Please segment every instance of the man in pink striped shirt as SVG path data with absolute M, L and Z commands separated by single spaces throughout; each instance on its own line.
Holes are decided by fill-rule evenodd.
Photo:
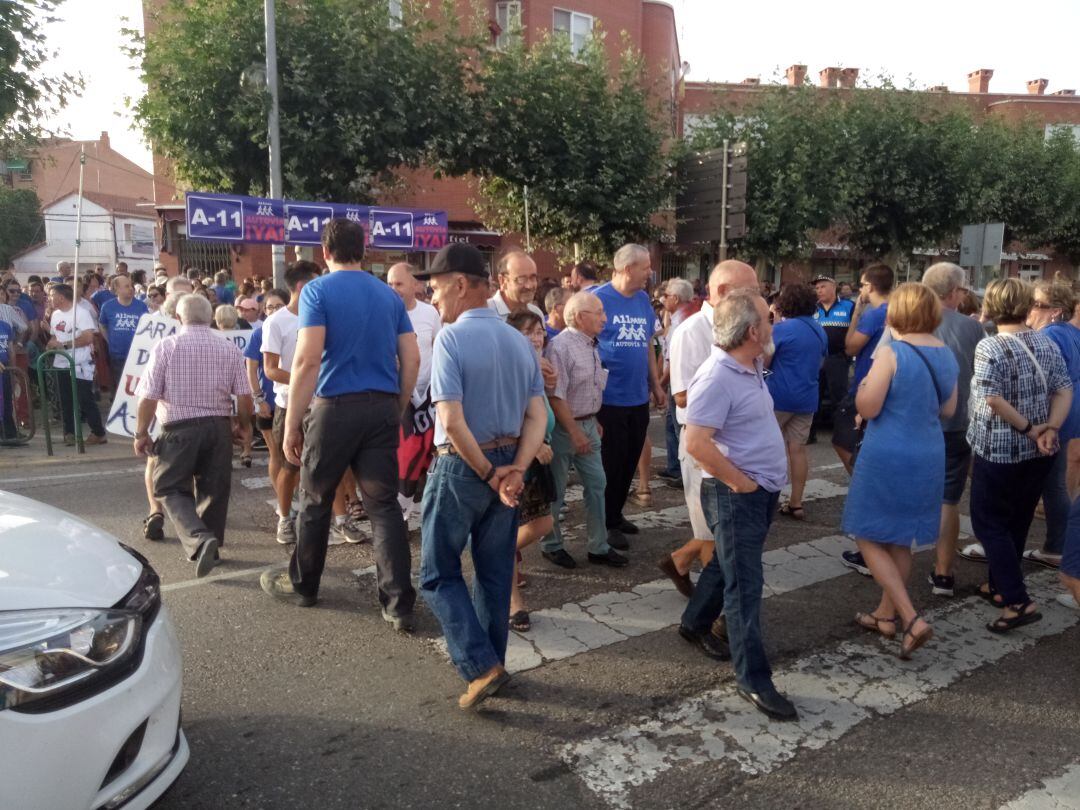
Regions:
M 181 297 L 176 309 L 182 328 L 155 346 L 136 393 L 140 396 L 134 445 L 136 454 L 157 456 L 153 476 L 154 496 L 160 501 L 177 529 L 188 559 L 196 562 L 196 576 L 203 577 L 216 565 L 219 547 L 223 544 L 231 485 L 232 432 L 231 419 L 235 395 L 242 434 L 250 438 L 253 401 L 242 354 L 234 344 L 211 331 L 212 309 L 208 300 L 192 294 Z M 161 436 L 153 442 L 148 432 L 155 417 L 162 426 Z

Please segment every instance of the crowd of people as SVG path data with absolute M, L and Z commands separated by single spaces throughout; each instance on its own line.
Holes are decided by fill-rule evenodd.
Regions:
M 382 281 L 363 270 L 365 235 L 358 223 L 336 218 L 322 232 L 326 269 L 305 260 L 288 266 L 285 290 L 252 281 L 232 290 L 227 274 L 208 279 L 190 271 L 148 286 L 118 269 L 103 291 L 83 282 L 77 306 L 69 284 L 35 282 L 50 300 L 47 320 L 30 283 L 29 305 L 0 310 L 43 350 L 74 341 L 80 400 L 95 437 L 101 425 L 93 398 L 94 340 L 102 334 L 111 367 L 123 369 L 123 335 L 142 313 L 159 310 L 180 320 L 181 329 L 155 345 L 139 386 L 135 452 L 148 456 L 146 538 L 161 539 L 167 514 L 201 577 L 218 563 L 225 537 L 234 445 L 249 457 L 253 429 L 265 440 L 276 501 L 276 540 L 292 549 L 288 569 L 264 573 L 260 586 L 273 598 L 302 607 L 317 605 L 328 544 L 372 542 L 382 617 L 400 633 L 415 629 L 407 519 L 419 509 L 421 546 L 419 591 L 442 627 L 453 664 L 467 685 L 458 703 L 466 709 L 493 695 L 509 678 L 504 666 L 509 630 L 530 631 L 521 550 L 539 542 L 543 560 L 565 570 L 578 566 L 563 525 L 572 471 L 581 487 L 587 564 L 618 568 L 628 565 L 639 528 L 624 512 L 628 499 L 645 506 L 651 496 L 650 410 L 665 409 L 666 463 L 657 478 L 684 491 L 691 537 L 657 564 L 688 601 L 677 632 L 705 656 L 732 662 L 740 694 L 771 718 L 794 719 L 796 706 L 773 685 L 761 627 L 762 553 L 773 520 L 806 521 L 807 445 L 830 424 L 834 449 L 852 479 L 841 526 L 855 543 L 842 562 L 875 579 L 881 599 L 853 618 L 864 629 L 898 641 L 898 655 L 910 658 L 935 632 L 911 598 L 912 550 L 936 542 L 938 552 L 927 585 L 937 596 L 953 596 L 956 554 L 988 562 L 988 577 L 977 593 L 998 610 L 987 630 L 1003 634 L 1042 618 L 1024 583 L 1024 562 L 1060 569 L 1070 607 L 1080 595 L 1080 401 L 1080 308 L 1071 285 L 993 281 L 973 312 L 963 269 L 945 262 L 926 269 L 921 282 L 897 285 L 887 264 L 864 267 L 857 294 L 825 275 L 774 290 L 759 283 L 754 267 L 735 260 L 718 263 L 702 289 L 681 278 L 654 285 L 651 254 L 644 246 L 628 244 L 615 252 L 608 282 L 594 264 L 578 263 L 560 284 L 541 284 L 534 259 L 519 249 L 504 254 L 490 275 L 486 258 L 470 245 L 449 244 L 423 269 L 397 263 Z M 970 518 L 978 542 L 958 550 L 960 502 L 970 479 Z M 1039 501 L 1046 516 L 1046 542 L 1040 550 L 1024 549 Z M 210 332 L 254 325 L 245 352 Z M 471 591 L 461 568 L 466 548 L 473 566 Z M 22 293 L 8 280 L 4 295 Z

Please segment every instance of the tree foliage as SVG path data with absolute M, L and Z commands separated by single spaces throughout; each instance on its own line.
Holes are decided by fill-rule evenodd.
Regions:
M 41 203 L 34 191 L 26 189 L 14 190 L 0 185 L 0 268 L 7 268 L 16 253 L 44 239 L 44 224 L 41 213 Z
M 83 86 L 82 78 L 66 73 L 51 76 L 47 70 L 48 61 L 56 55 L 46 45 L 43 25 L 56 19 L 52 16 L 63 0 L 4 0 L 0 5 L 0 157 L 25 153 L 26 147 L 32 147 L 42 135 L 48 134 L 43 122 L 67 105 L 69 99 L 80 92 Z

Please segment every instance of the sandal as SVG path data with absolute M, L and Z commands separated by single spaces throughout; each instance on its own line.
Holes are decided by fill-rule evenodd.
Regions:
M 861 627 L 869 631 L 876 632 L 886 638 L 893 638 L 896 634 L 896 626 L 899 621 L 898 617 L 886 618 L 879 617 L 872 613 L 866 614 L 860 612 L 855 615 L 854 621 Z M 889 625 L 893 625 L 892 629 L 888 632 L 881 627 L 882 624 Z
M 641 507 L 646 508 L 651 507 L 653 503 L 651 492 L 638 492 L 636 491 L 630 495 L 630 500 L 635 504 Z
M 1027 611 L 1029 607 L 1034 608 L 1034 603 L 1030 600 L 1020 604 L 1004 606 L 1006 610 L 1010 610 L 1018 614 L 1013 617 L 1007 617 L 1003 615 L 987 625 L 987 629 L 996 634 L 1002 634 L 1022 626 L 1040 621 L 1044 617 L 1036 610 Z
M 1005 607 L 1004 603 L 999 593 L 990 586 L 988 582 L 975 588 L 975 595 L 997 608 L 1001 608 Z
M 240 462 L 243 467 L 248 468 L 252 467 L 252 457 L 250 454 L 240 455 Z
M 914 625 L 923 617 L 917 613 L 905 629 L 899 657 L 903 660 L 910 660 L 911 654 L 922 646 L 933 637 L 933 628 L 927 624 L 926 629 L 917 635 L 912 632 Z M 907 640 L 910 637 L 911 640 L 910 645 Z
M 531 629 L 531 625 L 529 613 L 523 609 L 512 614 L 509 619 L 509 625 L 510 629 L 520 633 L 527 632 Z
M 794 506 L 788 503 L 780 507 L 779 514 L 789 517 L 795 520 L 801 521 L 805 520 L 805 513 L 802 505 Z
M 523 573 L 521 572 L 522 558 L 520 551 L 516 551 L 516 587 L 520 589 L 527 587 L 527 580 Z

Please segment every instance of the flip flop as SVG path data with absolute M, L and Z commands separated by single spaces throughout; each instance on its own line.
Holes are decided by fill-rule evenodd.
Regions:
M 509 623 L 510 629 L 520 633 L 527 632 L 532 628 L 528 611 L 521 610 L 512 614 L 509 619 Z
M 1024 561 L 1036 564 L 1057 571 L 1060 567 L 1061 555 L 1052 555 L 1037 549 L 1032 549 L 1023 551 L 1022 557 Z
M 789 502 L 780 507 L 779 514 L 786 516 L 798 521 L 805 521 L 805 513 L 804 509 L 801 505 L 797 506 L 792 506 Z
M 984 548 L 981 543 L 971 543 L 961 549 L 957 554 L 964 559 L 977 562 L 986 562 L 987 559 Z

